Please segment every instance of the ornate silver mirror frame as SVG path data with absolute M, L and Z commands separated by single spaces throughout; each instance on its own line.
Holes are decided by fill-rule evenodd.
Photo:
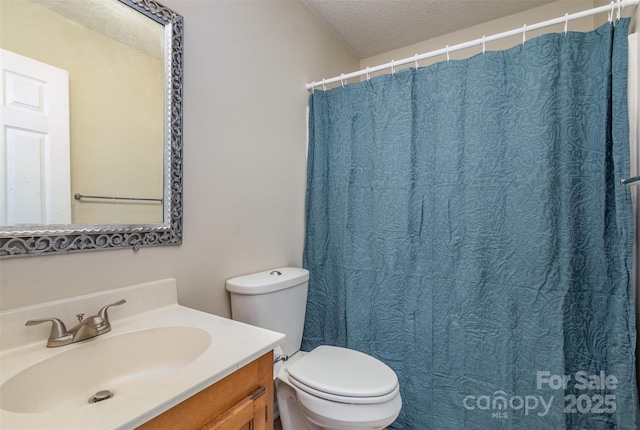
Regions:
M 140 247 L 166 245 L 180 245 L 182 241 L 182 183 L 182 92 L 183 60 L 183 17 L 172 10 L 153 0 L 118 0 L 163 25 L 165 29 L 165 108 L 164 169 L 163 224 L 103 225 L 32 225 L 0 227 L 0 258 L 43 255 L 85 251 L 131 247 L 136 250 Z

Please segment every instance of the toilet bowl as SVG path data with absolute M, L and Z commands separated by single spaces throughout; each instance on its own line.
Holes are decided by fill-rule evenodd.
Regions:
M 357 430 L 381 429 L 389 425 L 398 417 L 402 404 L 397 376 L 393 370 L 381 361 L 362 352 L 334 346 L 321 345 L 309 353 L 300 351 L 309 275 L 305 269 L 293 268 L 281 268 L 230 279 L 225 287 L 231 294 L 232 318 L 244 322 L 287 334 L 285 340 L 277 349 L 290 358 L 286 361 L 279 361 L 274 372 L 278 409 L 284 430 L 352 429 Z
M 388 366 L 376 359 L 360 352 L 334 346 L 320 346 L 309 353 L 299 352 L 292 357 L 292 363 L 286 363 L 276 377 L 276 394 L 280 412 L 281 421 L 284 429 L 381 429 L 392 423 L 398 415 L 402 404 L 396 375 Z

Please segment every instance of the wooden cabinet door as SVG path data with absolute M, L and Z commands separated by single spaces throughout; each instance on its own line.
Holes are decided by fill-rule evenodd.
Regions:
M 213 430 L 273 430 L 273 352 L 269 351 L 261 357 L 246 365 L 209 387 L 140 426 L 137 430 L 196 430 L 200 429 Z
M 203 427 L 202 430 L 264 430 L 267 418 L 265 387 L 261 387 L 253 393 L 246 397 L 223 413 L 223 414 Z

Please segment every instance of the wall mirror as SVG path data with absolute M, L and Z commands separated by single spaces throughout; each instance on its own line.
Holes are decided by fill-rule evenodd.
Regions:
M 0 137 L 0 258 L 120 248 L 180 244 L 182 240 L 182 105 L 183 17 L 153 0 L 13 0 L 0 2 L 0 65 L 2 78 L 0 89 L 2 133 Z

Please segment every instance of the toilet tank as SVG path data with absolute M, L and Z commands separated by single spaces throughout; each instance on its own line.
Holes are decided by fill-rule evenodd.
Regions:
M 285 267 L 237 277 L 226 281 L 226 289 L 230 292 L 232 319 L 282 333 L 287 336 L 280 345 L 285 355 L 292 355 L 300 349 L 305 316 L 309 274 L 307 270 L 301 268 Z

